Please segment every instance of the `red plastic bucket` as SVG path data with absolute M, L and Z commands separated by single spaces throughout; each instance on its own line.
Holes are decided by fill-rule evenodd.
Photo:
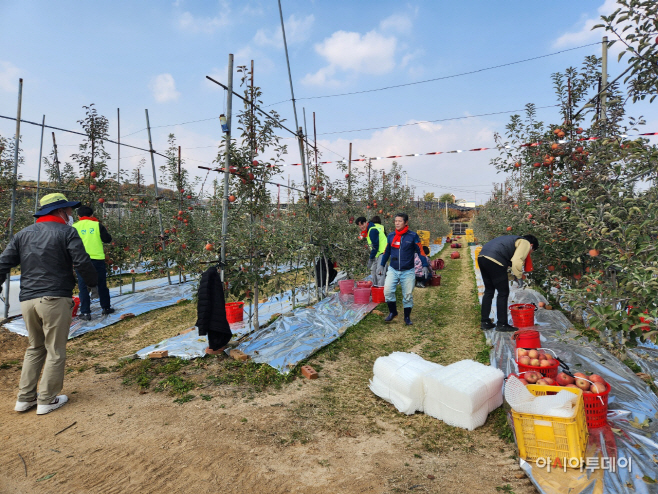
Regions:
M 358 288 L 371 288 L 373 284 L 371 281 L 357 281 L 356 286 Z
M 533 349 L 540 348 L 541 345 L 540 340 L 540 335 L 538 331 L 534 330 L 529 330 L 525 329 L 514 332 L 513 338 L 516 342 L 516 348 L 520 348 Z
M 243 307 L 245 302 L 230 302 L 225 304 L 225 308 L 227 320 L 230 323 L 240 322 L 243 321 L 244 313 Z
M 583 393 L 583 398 L 587 424 L 588 428 L 593 428 L 605 426 L 607 423 L 608 399 L 611 388 L 610 384 L 606 383 L 606 391 L 598 394 L 594 393 Z
M 513 326 L 520 328 L 525 327 L 534 326 L 534 314 L 537 309 L 537 307 L 531 304 L 514 304 L 509 306 L 510 312 L 512 316 Z
M 343 280 L 339 282 L 340 292 L 342 294 L 353 294 L 354 292 L 354 280 Z
M 370 303 L 370 296 L 371 288 L 354 288 L 354 304 L 366 304 Z
M 72 312 L 72 316 L 75 317 L 77 316 L 77 313 L 80 305 L 80 301 L 79 297 L 75 296 L 76 297 L 73 297 L 74 306 Z
M 431 261 L 431 268 L 434 270 L 440 270 L 444 269 L 445 265 L 444 260 L 442 259 L 436 259 Z
M 384 303 L 385 301 L 384 288 L 383 286 L 373 286 L 371 290 L 372 300 L 373 303 Z
M 441 275 L 434 275 L 430 281 L 430 286 L 440 286 L 441 282 Z

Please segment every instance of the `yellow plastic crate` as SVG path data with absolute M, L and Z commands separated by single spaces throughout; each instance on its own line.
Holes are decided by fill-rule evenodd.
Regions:
M 521 413 L 512 410 L 515 431 L 519 452 L 519 457 L 529 461 L 535 461 L 539 458 L 550 458 L 550 462 L 556 458 L 565 459 L 576 458 L 580 460 L 585 458 L 585 453 L 588 442 L 588 432 L 581 389 L 541 385 L 528 385 L 527 389 L 536 396 L 545 395 L 549 392 L 555 392 L 566 390 L 580 396 L 573 415 L 567 418 Z
M 473 229 L 466 229 L 465 232 L 466 235 L 473 235 L 474 233 Z
M 421 239 L 425 239 L 429 240 L 430 236 L 430 232 L 429 231 L 417 230 L 417 232 L 416 232 Z

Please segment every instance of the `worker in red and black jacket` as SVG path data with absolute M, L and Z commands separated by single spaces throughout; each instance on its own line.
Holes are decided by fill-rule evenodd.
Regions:
M 406 325 L 411 325 L 410 315 L 413 305 L 412 292 L 415 284 L 414 255 L 418 255 L 421 261 L 425 275 L 429 273 L 428 261 L 421 247 L 421 241 L 416 232 L 409 230 L 408 225 L 409 216 L 405 213 L 398 213 L 394 218 L 395 232 L 388 234 L 386 248 L 381 258 L 378 274 L 384 274 L 386 263 L 390 260 L 389 268 L 386 274 L 384 294 L 390 311 L 385 321 L 391 321 L 398 314 L 396 306 L 396 293 L 397 284 L 401 285 L 403 296 L 404 320 Z

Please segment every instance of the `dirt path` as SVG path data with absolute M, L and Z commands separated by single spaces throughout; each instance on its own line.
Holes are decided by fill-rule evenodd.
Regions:
M 441 288 L 415 289 L 414 326 L 406 327 L 400 319 L 387 325 L 380 315 L 372 314 L 308 361 L 320 372 L 320 379 L 311 382 L 294 375 L 283 379 L 266 366 L 238 364 L 219 356 L 186 363 L 171 359 L 167 362 L 141 361 L 117 367 L 117 358 L 189 327 L 194 321 L 194 309 L 190 303 L 151 313 L 70 341 L 65 390 L 72 402 L 48 416 L 12 413 L 25 339 L 0 328 L 0 493 L 67 493 L 156 492 L 164 488 L 171 492 L 348 492 L 427 492 L 458 493 L 535 492 L 516 465 L 515 448 L 498 437 L 504 430 L 499 414 L 493 414 L 483 428 L 470 432 L 455 428 L 422 414 L 404 416 L 367 389 L 375 358 L 393 351 L 413 351 L 428 359 L 445 365 L 464 358 L 486 358 L 486 349 L 481 336 L 473 273 L 465 248 L 460 261 L 447 260 Z

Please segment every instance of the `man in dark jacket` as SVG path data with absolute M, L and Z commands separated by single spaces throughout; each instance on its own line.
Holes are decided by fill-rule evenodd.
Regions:
M 522 279 L 525 261 L 529 254 L 538 249 L 539 245 L 537 238 L 532 235 L 517 236 L 513 235 L 505 235 L 496 238 L 485 244 L 478 255 L 478 265 L 481 272 L 485 287 L 481 308 L 481 326 L 482 330 L 494 329 L 506 332 L 517 331 L 516 327 L 509 325 L 507 312 L 509 294 L 510 290 L 507 271 L 510 267 L 513 275 L 518 281 Z M 495 290 L 498 292 L 497 301 L 497 322 L 495 326 L 490 318 L 492 302 Z
M 84 245 L 98 276 L 98 293 L 103 316 L 116 312 L 111 306 L 110 295 L 106 280 L 107 274 L 103 244 L 112 242 L 112 238 L 105 227 L 97 218 L 93 216 L 93 210 L 87 206 L 80 206 L 77 211 L 79 220 L 72 225 L 77 231 Z M 91 300 L 83 276 L 77 271 L 78 282 L 80 293 L 80 313 L 79 318 L 87 321 L 91 321 Z
M 72 209 L 79 207 L 80 202 L 69 202 L 63 194 L 56 193 L 44 196 L 40 202 L 41 206 L 35 215 L 36 223 L 25 228 L 14 236 L 0 257 L 0 287 L 13 267 L 21 265 L 20 300 L 22 313 L 28 333 L 29 343 L 24 359 L 15 411 L 24 412 L 37 405 L 37 415 L 46 414 L 64 405 L 68 400 L 66 395 L 56 395 L 63 387 L 67 343 L 72 317 L 72 291 L 75 286 L 74 267 L 79 271 L 92 291 L 96 291 L 97 274 L 76 230 L 70 226 L 73 222 Z M 43 368 L 43 372 L 37 393 L 37 383 Z
M 421 261 L 425 275 L 428 276 L 429 270 L 427 258 L 421 249 L 421 241 L 416 232 L 408 230 L 408 214 L 399 212 L 394 219 L 395 231 L 387 236 L 387 243 L 384 253 L 381 258 L 378 275 L 382 275 L 390 256 L 389 268 L 386 272 L 384 295 L 389 308 L 389 313 L 384 321 L 390 321 L 398 314 L 396 306 L 396 287 L 400 283 L 403 295 L 404 319 L 406 325 L 411 325 L 410 315 L 413 305 L 412 292 L 415 284 L 414 255 L 418 255 Z

